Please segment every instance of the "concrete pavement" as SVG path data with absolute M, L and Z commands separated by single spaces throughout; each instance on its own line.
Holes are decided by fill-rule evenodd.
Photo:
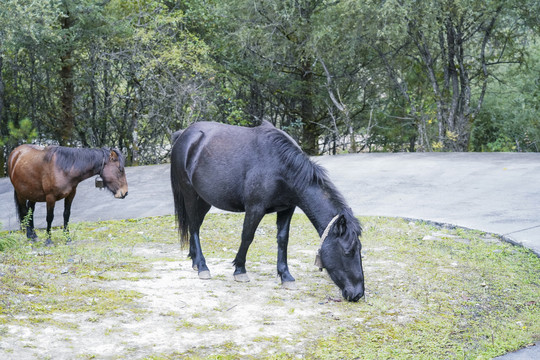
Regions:
M 375 153 L 317 157 L 313 159 L 328 170 L 330 177 L 343 194 L 356 215 L 376 215 L 413 218 L 476 229 L 500 235 L 507 241 L 527 247 L 540 256 L 540 153 Z M 93 177 L 80 184 L 72 208 L 71 222 L 145 217 L 170 214 L 174 212 L 169 176 L 169 164 L 126 168 L 130 194 L 123 200 L 115 199 L 109 192 L 96 190 Z M 16 217 L 11 182 L 3 177 L 0 181 L 0 224 L 3 229 L 17 229 L 19 225 Z M 540 343 L 533 347 L 502 357 L 507 360 L 526 359 L 540 359 Z M 37 227 L 45 227 L 45 204 L 38 204 L 36 208 L 35 221 Z M 54 225 L 59 227 L 62 223 L 63 202 L 57 202 Z
M 328 169 L 330 176 L 336 185 L 341 190 L 356 214 L 407 217 L 451 224 L 498 234 L 507 240 L 531 249 L 540 257 L 540 153 L 399 153 L 395 154 L 381 153 L 321 157 L 318 162 Z

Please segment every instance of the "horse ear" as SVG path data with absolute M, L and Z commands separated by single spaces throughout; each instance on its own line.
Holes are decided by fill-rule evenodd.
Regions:
M 334 226 L 334 234 L 337 236 L 341 236 L 345 234 L 347 226 L 347 222 L 344 215 L 340 215 L 336 222 Z
M 110 157 L 109 160 L 114 161 L 118 161 L 118 155 L 115 151 L 111 149 L 110 153 Z

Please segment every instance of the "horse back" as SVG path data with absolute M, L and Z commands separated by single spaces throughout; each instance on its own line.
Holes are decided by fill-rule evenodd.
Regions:
M 220 177 L 223 181 L 229 178 L 236 183 L 241 176 L 256 165 L 260 165 L 268 153 L 267 147 L 260 144 L 261 138 L 257 132 L 258 128 L 251 128 L 234 126 L 211 122 L 199 122 L 190 126 L 177 136 L 173 151 L 173 158 L 184 170 L 189 182 L 194 183 L 196 178 L 207 177 L 219 181 Z
M 54 161 L 47 161 L 46 158 L 49 148 L 35 145 L 24 144 L 19 146 L 13 150 L 8 159 L 8 174 L 18 196 L 34 202 L 43 202 L 47 200 L 47 196 L 53 196 L 55 201 L 66 196 L 72 189 L 68 187 L 68 181 L 55 171 L 54 165 Z M 61 186 L 62 190 L 59 190 L 59 183 Z
M 45 148 L 40 146 L 24 144 L 19 146 L 12 151 L 8 159 L 8 174 L 12 181 L 16 180 L 20 177 L 24 177 L 24 174 L 34 175 L 39 175 L 41 172 L 41 168 L 35 165 L 42 163 L 45 155 Z
M 274 153 L 272 142 L 266 137 L 266 132 L 279 131 L 269 124 L 253 128 L 234 126 L 210 122 L 199 122 L 188 127 L 178 138 L 173 148 L 171 163 L 172 167 L 171 171 L 175 171 L 185 190 L 194 191 L 208 203 L 222 209 L 230 211 L 243 211 L 252 204 L 256 203 L 260 204 L 264 203 L 269 208 L 281 207 L 282 202 L 290 203 L 290 199 L 281 199 L 289 196 L 285 190 L 283 167 L 281 163 Z

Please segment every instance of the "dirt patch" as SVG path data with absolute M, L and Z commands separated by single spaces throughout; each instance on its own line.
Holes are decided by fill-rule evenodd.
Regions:
M 239 355 L 257 354 L 264 350 L 266 354 L 271 354 L 274 341 L 278 338 L 284 343 L 297 344 L 296 338 L 304 329 L 304 324 L 318 317 L 330 297 L 340 299 L 337 288 L 322 296 L 309 295 L 308 283 L 298 281 L 298 290 L 288 290 L 281 287 L 277 277 L 272 276 L 276 269 L 270 264 L 250 264 L 250 283 L 236 283 L 232 275 L 233 268 L 229 260 L 210 258 L 208 262 L 214 278 L 204 281 L 199 279 L 196 272 L 192 270 L 190 261 L 157 261 L 152 263 L 152 269 L 136 280 L 119 280 L 101 281 L 97 286 L 103 289 L 129 290 L 143 295 L 135 302 L 106 315 L 91 312 L 75 313 L 54 313 L 54 321 L 36 322 L 32 326 L 13 324 L 4 325 L 3 336 L 0 342 L 0 358 L 33 359 L 41 358 L 70 359 L 77 357 L 116 358 L 120 357 L 141 358 L 154 354 L 181 354 L 197 348 L 234 347 Z M 310 277 L 309 286 L 314 286 L 318 281 L 328 287 L 329 279 L 313 267 L 308 269 L 306 265 L 292 262 L 291 266 L 303 277 Z M 163 255 L 162 249 L 154 247 L 138 247 L 135 252 L 140 255 L 158 258 Z M 170 257 L 186 258 L 179 250 L 167 253 Z M 25 316 L 18 315 L 15 319 L 24 320 Z M 98 301 L 90 298 L 86 302 Z

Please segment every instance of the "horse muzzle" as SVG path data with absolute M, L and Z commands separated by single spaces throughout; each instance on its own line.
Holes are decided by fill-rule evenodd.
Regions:
M 358 302 L 360 299 L 364 294 L 364 289 L 363 287 L 359 289 L 349 288 L 343 289 L 342 294 L 344 298 L 348 301 L 353 302 Z
M 123 199 L 128 195 L 128 191 L 123 192 L 122 190 L 118 190 L 115 194 L 114 197 L 118 199 Z

